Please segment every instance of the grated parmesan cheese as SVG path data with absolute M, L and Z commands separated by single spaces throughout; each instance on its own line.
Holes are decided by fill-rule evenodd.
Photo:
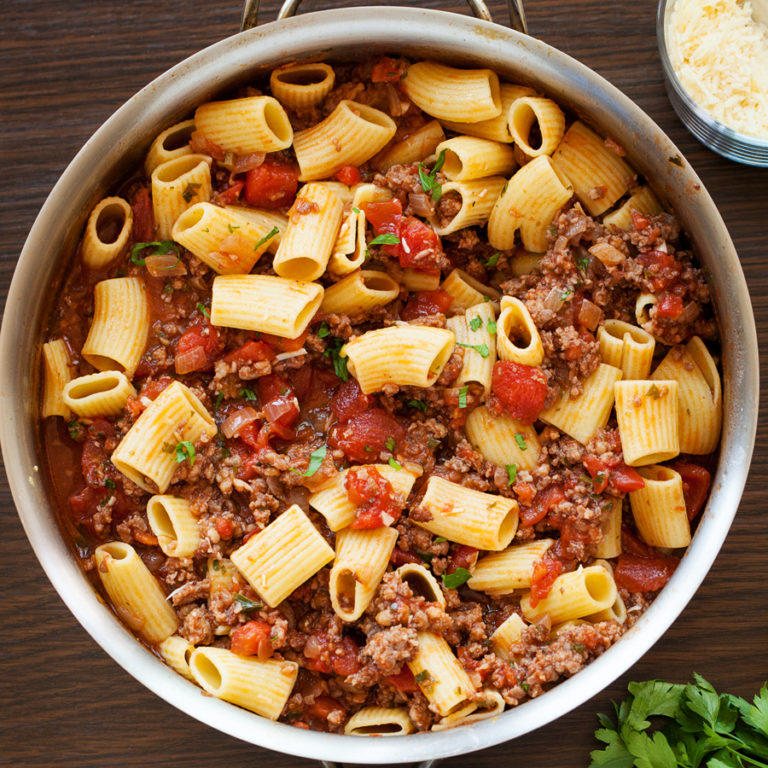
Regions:
M 670 61 L 683 87 L 694 100 L 720 122 L 742 133 L 759 138 L 768 138 L 768 27 L 754 20 L 750 0 L 740 3 L 735 0 L 677 0 L 671 13 L 667 33 Z

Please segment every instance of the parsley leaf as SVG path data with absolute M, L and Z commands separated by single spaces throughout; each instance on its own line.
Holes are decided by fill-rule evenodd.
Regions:
M 254 250 L 258 250 L 261 246 L 268 242 L 277 235 L 279 234 L 279 229 L 276 225 L 269 233 L 256 242 L 254 246 Z
M 385 446 L 389 451 L 394 453 L 396 446 L 395 439 L 390 435 L 385 442 Z
M 442 574 L 442 580 L 445 587 L 449 589 L 456 589 L 470 580 L 471 574 L 467 569 L 460 567 L 450 574 Z
M 472 349 L 478 353 L 484 359 L 489 356 L 489 349 L 487 345 L 483 343 L 478 345 L 465 344 L 457 341 L 455 345 L 467 348 Z
M 245 399 L 249 401 L 255 401 L 257 398 L 255 393 L 252 389 L 248 388 L 243 388 L 238 391 L 238 396 Z
M 355 213 L 358 214 L 362 213 L 361 212 L 361 210 L 355 206 L 352 206 L 351 210 Z
M 477 331 L 482 327 L 483 323 L 482 318 L 476 316 L 469 321 L 468 326 L 471 331 Z
M 180 463 L 187 459 L 192 467 L 194 464 L 196 455 L 194 446 L 191 441 L 182 441 L 175 446 L 175 454 L 176 462 Z
M 589 264 L 589 259 L 586 257 L 579 257 L 575 259 L 576 265 L 581 272 L 586 273 L 587 268 Z
M 418 166 L 418 175 L 423 191 L 430 194 L 435 204 L 441 199 L 442 193 L 442 188 L 436 177 L 437 173 L 441 170 L 445 161 L 445 149 L 440 152 L 431 172 L 427 173 L 422 162 Z
M 323 445 L 311 454 L 308 468 L 306 472 L 304 472 L 302 476 L 309 477 L 315 474 L 321 465 L 327 453 L 327 446 Z
M 432 677 L 428 670 L 422 670 L 414 676 L 415 682 L 419 685 L 425 685 L 434 682 Z
M 527 446 L 524 437 L 521 433 L 517 432 L 513 435 L 517 445 L 521 451 L 527 450 Z
M 154 248 L 152 255 L 164 255 L 174 250 L 178 258 L 180 255 L 180 250 L 178 245 L 171 240 L 162 240 L 164 241 L 141 242 L 134 245 L 131 251 L 130 260 L 138 266 L 145 266 L 145 258 L 140 255 L 143 251 L 150 248 Z
M 182 197 L 187 204 L 191 203 L 192 198 L 196 196 L 197 190 L 201 187 L 200 183 L 189 182 L 186 186 L 182 193 Z
M 198 303 L 196 306 L 197 310 L 207 318 L 210 319 L 210 315 L 208 311 L 205 306 L 201 303 Z
M 490 256 L 485 262 L 485 266 L 490 267 L 495 267 L 499 260 L 501 254 L 497 251 Z
M 394 245 L 400 243 L 400 238 L 393 234 L 388 233 L 384 233 L 373 238 L 368 244 L 369 246 L 374 245 Z
M 505 467 L 508 474 L 509 481 L 508 482 L 508 487 L 514 484 L 516 480 L 517 474 L 517 464 L 509 464 Z
M 464 385 L 459 391 L 459 400 L 458 400 L 460 408 L 467 408 L 467 401 L 468 385 Z
M 224 394 L 222 390 L 217 393 L 216 399 L 214 405 L 214 410 L 218 410 L 224 398 Z
M 487 322 L 487 328 L 489 332 L 491 335 L 495 335 L 497 332 L 497 323 L 493 320 L 489 318 Z
M 344 344 L 343 340 L 336 337 L 331 337 L 329 341 L 329 346 L 323 354 L 331 359 L 336 375 L 344 382 L 348 381 L 349 375 L 347 367 L 347 358 L 342 356 L 340 352 Z
M 322 321 L 317 333 L 318 338 L 325 338 L 330 334 L 330 330 L 326 322 Z
M 407 405 L 420 411 L 425 413 L 427 411 L 427 407 L 426 403 L 420 400 L 415 399 L 411 399 L 407 401 Z
M 654 383 L 647 391 L 646 395 L 654 399 L 657 399 L 661 397 L 661 392 L 657 386 Z
M 240 606 L 242 612 L 249 613 L 253 611 L 260 610 L 264 607 L 262 603 L 253 601 L 241 593 L 237 593 L 234 595 L 234 599 Z
M 402 467 L 392 456 L 388 460 L 389 465 L 394 469 L 399 472 L 402 468 Z

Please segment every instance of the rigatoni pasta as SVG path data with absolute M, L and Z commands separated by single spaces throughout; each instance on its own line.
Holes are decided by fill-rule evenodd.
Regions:
M 88 267 L 97 268 L 106 266 L 120 255 L 126 248 L 133 226 L 133 212 L 127 201 L 119 197 L 106 197 L 94 207 L 89 217 L 83 239 L 82 248 L 83 261 Z
M 41 413 L 42 417 L 57 416 L 69 418 L 71 412 L 64 400 L 64 387 L 72 378 L 72 362 L 66 342 L 62 339 L 56 339 L 43 344 L 42 352 L 44 371 L 43 375 L 44 379 L 43 398 Z

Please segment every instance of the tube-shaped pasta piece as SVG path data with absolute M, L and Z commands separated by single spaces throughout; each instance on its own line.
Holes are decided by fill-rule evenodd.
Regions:
M 84 358 L 98 370 L 123 370 L 130 379 L 143 354 L 149 330 L 150 321 L 149 306 L 143 281 L 135 277 L 121 277 L 101 281 L 95 285 L 93 318 L 89 332 L 81 351 Z
M 622 514 L 623 504 L 622 499 L 613 499 L 611 503 L 611 507 L 606 516 L 601 527 L 602 540 L 594 546 L 594 553 L 596 557 L 605 558 L 611 558 L 618 557 L 621 553 L 622 549 L 621 542 L 621 534 Z
M 470 679 L 444 638 L 428 632 L 418 632 L 419 651 L 412 661 L 407 662 L 416 682 L 424 695 L 442 716 L 446 716 L 470 703 L 474 696 L 475 690 Z
M 496 334 L 492 334 L 490 330 L 493 326 L 495 315 L 493 306 L 489 301 L 468 308 L 464 315 L 457 315 L 447 320 L 447 327 L 455 333 L 457 346 L 465 348 L 462 368 L 455 382 L 455 386 L 461 386 L 469 382 L 477 382 L 483 385 L 486 394 L 490 392 L 492 379 L 493 367 L 496 361 Z
M 200 536 L 198 520 L 192 512 L 190 503 L 186 499 L 170 495 L 154 495 L 148 500 L 146 509 L 148 522 L 152 531 L 158 539 L 158 544 L 163 553 L 170 557 L 183 558 L 191 557 L 197 549 L 200 541 Z
M 410 733 L 415 729 L 409 717 L 407 708 L 403 707 L 393 708 L 375 707 L 371 706 L 362 708 L 353 714 L 345 724 L 344 732 L 348 735 L 361 736 L 396 736 Z
M 655 339 L 642 328 L 620 320 L 612 319 L 607 319 L 597 332 L 597 338 L 602 362 L 622 369 L 623 380 L 643 379 L 647 377 L 650 372 L 655 346 Z
M 365 213 L 359 209 L 355 210 L 350 209 L 343 217 L 340 229 L 327 266 L 327 271 L 337 276 L 348 275 L 361 267 L 365 263 L 367 246 L 365 234 L 365 224 L 366 220 Z
M 364 394 L 368 394 L 379 391 L 388 383 L 404 386 L 430 387 L 434 384 L 453 351 L 455 339 L 454 333 L 446 329 L 414 325 L 398 325 L 369 331 L 353 339 L 342 348 L 340 354 L 348 359 L 348 368 L 358 381 Z
M 443 536 L 450 541 L 486 550 L 500 551 L 506 548 L 512 540 L 517 529 L 519 508 L 517 502 L 507 498 L 470 489 L 434 475 L 428 481 L 426 492 L 419 506 L 431 515 L 431 519 L 413 522 L 438 536 Z
M 227 206 L 228 210 L 241 217 L 246 219 L 258 229 L 266 231 L 264 237 L 267 243 L 266 248 L 270 253 L 276 253 L 288 223 L 288 217 L 276 211 L 263 209 L 252 208 L 244 206 Z
M 214 279 L 212 290 L 211 321 L 214 325 L 268 333 L 293 340 L 302 334 L 322 302 L 324 290 L 320 284 L 264 275 L 221 275 Z
M 274 608 L 296 589 L 334 558 L 334 552 L 299 506 L 294 504 L 266 527 L 231 554 L 231 559 L 238 569 L 269 606 Z
M 95 569 L 120 619 L 149 643 L 159 643 L 174 633 L 178 627 L 178 617 L 168 602 L 160 585 L 131 545 L 120 541 L 114 541 L 98 546 L 94 551 Z
M 654 215 L 662 212 L 663 208 L 649 187 L 643 186 L 637 188 L 621 206 L 604 217 L 602 222 L 606 226 L 621 230 L 629 230 L 633 227 L 632 211 L 647 215 Z
M 537 366 L 543 361 L 544 353 L 543 345 L 539 333 L 527 307 L 523 302 L 514 297 L 504 296 L 501 300 L 501 311 L 497 325 L 497 347 L 500 360 L 511 361 L 522 365 Z
M 597 430 L 606 426 L 614 403 L 614 385 L 622 376 L 621 370 L 610 365 L 600 364 L 598 368 L 583 384 L 583 393 L 573 400 L 566 391 L 558 402 L 541 412 L 540 418 L 585 445 L 586 445 Z
M 522 249 L 518 249 L 511 257 L 510 264 L 512 275 L 518 277 L 529 274 L 538 269 L 543 254 L 528 252 Z
M 524 96 L 514 101 L 510 107 L 508 115 L 510 133 L 513 137 L 515 144 L 527 157 L 534 157 L 540 155 L 550 155 L 555 151 L 563 137 L 565 130 L 565 117 L 559 106 L 550 99 L 540 97 Z M 531 132 L 535 123 L 538 128 L 539 141 L 535 147 L 531 141 Z
M 288 225 L 284 233 L 273 263 L 274 270 L 281 277 L 311 281 L 321 276 L 325 270 L 338 236 L 341 223 L 343 204 L 340 198 L 329 185 L 321 183 L 310 183 L 301 188 L 290 212 Z
M 445 120 L 441 121 L 444 127 L 459 134 L 466 134 L 505 143 L 512 143 L 514 139 L 510 132 L 508 116 L 510 107 L 515 100 L 524 96 L 535 96 L 535 91 L 529 87 L 506 83 L 500 83 L 500 92 L 502 111 L 498 116 L 491 119 L 473 123 Z
M 425 566 L 415 563 L 406 563 L 398 568 L 397 572 L 402 582 L 408 585 L 414 595 L 423 597 L 429 602 L 437 602 L 444 610 L 446 606 L 446 600 L 442 589 L 432 573 Z
M 495 416 L 486 406 L 478 406 L 471 411 L 466 421 L 465 432 L 472 445 L 488 460 L 502 467 L 515 467 L 515 470 L 532 470 L 537 467 L 540 448 L 537 433 L 532 425 L 524 425 L 504 413 Z
M 321 103 L 332 89 L 335 81 L 335 72 L 331 66 L 323 62 L 300 62 L 281 67 L 273 70 L 270 76 L 270 89 L 274 97 L 282 104 L 292 110 L 299 110 L 306 109 Z
M 179 215 L 172 229 L 172 238 L 219 274 L 244 274 L 249 272 L 268 247 L 273 227 L 266 220 L 257 224 L 228 207 L 220 207 L 208 202 L 201 202 L 189 207 Z
M 652 546 L 675 549 L 689 546 L 691 539 L 690 526 L 687 514 L 681 475 L 669 467 L 659 466 L 648 466 L 638 470 L 645 482 L 644 487 L 629 494 L 633 517 L 639 532 L 645 542 Z
M 500 293 L 495 289 L 478 281 L 463 270 L 456 268 L 443 281 L 439 288 L 451 295 L 453 299 L 450 310 L 455 311 L 468 308 L 487 300 L 496 300 L 500 299 Z
M 195 119 L 189 119 L 173 125 L 158 134 L 151 144 L 145 160 L 144 166 L 147 176 L 151 176 L 155 168 L 164 163 L 182 156 L 193 153 L 189 143 L 191 136 L 195 129 Z
M 635 317 L 638 324 L 644 327 L 651 322 L 650 312 L 651 308 L 655 306 L 658 300 L 654 294 L 648 293 L 642 293 L 637 296 L 635 307 Z
M 327 481 L 309 497 L 308 504 L 322 514 L 331 530 L 335 532 L 347 527 L 355 520 L 356 507 L 349 499 L 345 484 L 345 479 L 350 469 L 346 469 L 339 472 Z M 374 464 L 370 466 L 376 469 L 392 486 L 396 498 L 402 510 L 406 502 L 416 478 L 413 474 L 405 469 L 398 470 L 387 464 Z
M 227 152 L 243 155 L 260 152 L 275 152 L 290 147 L 294 136 L 288 116 L 281 104 L 273 97 L 261 95 L 224 101 L 210 102 L 200 105 L 195 112 L 195 124 L 197 129 L 209 140 Z
M 329 580 L 329 591 L 333 610 L 343 620 L 349 622 L 356 621 L 366 609 L 375 595 L 387 566 L 398 535 L 397 529 L 385 526 L 367 530 L 358 530 L 347 528 L 338 532 L 336 539 L 336 554 Z
M 547 597 L 539 601 L 535 608 L 531 605 L 530 595 L 526 593 L 521 599 L 520 605 L 524 617 L 533 623 L 548 613 L 552 625 L 587 616 L 598 612 L 613 605 L 617 595 L 617 589 L 612 574 L 600 564 L 560 575 L 555 580 Z
M 605 621 L 614 621 L 621 625 L 625 624 L 627 617 L 627 611 L 626 606 L 620 594 L 617 593 L 616 598 L 612 606 L 609 607 L 586 617 L 587 621 L 594 623 Z
M 280 715 L 289 697 L 295 683 L 299 668 L 297 663 L 291 661 L 272 659 L 261 661 L 256 657 L 243 657 L 223 648 L 209 647 L 198 647 L 191 655 L 189 662 L 190 669 L 196 683 L 211 695 L 238 705 L 272 720 L 276 720 Z
M 227 558 L 208 558 L 206 573 L 210 583 L 210 593 L 212 597 L 225 593 L 236 593 L 246 584 L 245 580 L 241 575 L 232 561 Z
M 428 272 L 424 272 L 410 268 L 405 268 L 403 272 L 401 280 L 403 286 L 410 292 L 437 290 L 440 286 L 440 273 L 436 272 L 432 273 Z
M 158 649 L 165 662 L 178 673 L 190 680 L 195 681 L 189 667 L 189 659 L 192 653 L 196 649 L 194 645 L 184 638 L 178 635 L 172 635 L 158 644 Z
M 468 717 L 477 710 L 477 705 L 473 700 L 464 705 L 455 709 L 448 715 L 440 719 L 436 724 L 432 726 L 431 730 L 445 730 L 465 723 Z
M 496 716 L 502 713 L 506 707 L 503 697 L 498 691 L 491 689 L 483 689 L 478 695 L 477 700 L 464 712 L 456 712 L 442 719 L 431 728 L 432 731 L 438 731 L 462 725 L 466 725 Z
M 442 142 L 435 150 L 438 155 L 444 151 L 445 157 L 442 171 L 450 181 L 467 181 L 486 178 L 498 175 L 508 177 L 517 166 L 512 148 L 506 144 L 471 136 L 457 136 Z
M 402 86 L 411 100 L 426 113 L 441 120 L 452 120 L 473 123 L 491 119 L 501 114 L 502 107 L 498 75 L 490 69 L 480 69 L 462 70 L 432 61 L 421 61 L 411 65 L 402 81 Z
M 635 172 L 618 154 L 607 146 L 603 138 L 590 129 L 582 122 L 576 121 L 569 128 L 552 157 L 552 161 L 557 171 L 569 179 L 573 186 L 573 192 L 591 216 L 597 216 L 603 213 L 625 194 L 635 177 Z
M 547 538 L 509 547 L 503 551 L 485 556 L 478 561 L 468 583 L 471 589 L 499 594 L 508 594 L 517 589 L 530 588 L 535 563 L 542 559 L 555 540 Z
M 217 428 L 212 418 L 195 394 L 179 381 L 174 381 L 145 409 L 123 438 L 111 456 L 111 461 L 119 471 L 149 493 L 164 493 L 169 486 L 180 457 L 184 457 L 177 447 L 187 443 L 196 444 L 204 434 L 211 438 L 217 434 Z M 193 464 L 194 455 L 186 445 L 186 460 Z
M 212 190 L 210 168 L 213 158 L 200 154 L 187 154 L 170 160 L 157 166 L 151 174 L 152 201 L 157 235 L 160 240 L 169 239 L 175 222 L 182 212 L 195 203 L 210 200 Z
M 351 206 L 359 208 L 366 203 L 375 202 L 384 202 L 392 199 L 393 195 L 392 191 L 388 189 L 372 183 L 359 183 L 352 188 L 352 199 Z
M 686 346 L 673 347 L 651 375 L 651 380 L 674 380 L 678 381 L 679 445 L 681 453 L 696 454 L 711 454 L 717 447 L 721 427 L 722 413 L 722 398 L 720 377 L 714 361 L 700 337 L 693 337 Z
M 437 146 L 446 138 L 442 126 L 437 120 L 432 120 L 387 149 L 373 161 L 374 167 L 383 172 L 394 165 L 415 163 L 427 157 L 435 152 Z
M 101 200 L 93 209 L 86 225 L 82 243 L 82 256 L 84 264 L 91 268 L 106 267 L 124 251 L 131 235 L 133 224 L 133 215 L 131 207 L 127 201 L 119 197 L 108 197 Z
M 442 195 L 447 199 L 455 198 L 461 206 L 454 216 L 440 225 L 440 218 L 436 216 L 430 221 L 438 235 L 442 236 L 472 226 L 482 225 L 487 222 L 495 204 L 506 182 L 505 177 L 490 177 L 471 181 L 451 181 L 442 185 Z
M 571 183 L 554 165 L 549 156 L 541 155 L 522 167 L 512 176 L 492 210 L 488 225 L 488 238 L 491 245 L 500 250 L 512 249 L 515 242 L 515 234 L 519 229 L 522 242 L 527 250 L 542 253 L 547 250 L 547 232 L 556 212 L 574 195 Z
M 511 662 L 514 658 L 513 646 L 520 642 L 521 637 L 526 624 L 518 614 L 513 613 L 497 628 L 491 636 L 491 642 L 494 653 L 501 658 Z
M 293 145 L 300 168 L 300 181 L 306 181 L 331 177 L 341 168 L 347 165 L 359 166 L 377 154 L 390 140 L 396 132 L 396 124 L 387 114 L 366 105 L 346 99 L 340 101 L 332 113 L 320 123 L 295 134 Z
M 371 270 L 357 270 L 333 285 L 326 289 L 320 308 L 322 312 L 329 313 L 346 314 L 352 316 L 364 313 L 375 307 L 386 305 L 398 297 L 399 293 L 399 286 L 386 272 Z
M 63 392 L 63 398 L 66 405 L 80 417 L 88 418 L 113 415 L 120 413 L 124 408 L 129 396 L 136 396 L 136 391 L 124 373 L 117 371 L 103 371 L 97 373 L 79 377 L 68 382 L 65 386 Z
M 44 371 L 43 375 L 44 379 L 43 400 L 41 412 L 44 419 L 50 416 L 61 416 L 66 419 L 70 417 L 71 411 L 64 401 L 63 390 L 67 383 L 72 380 L 72 363 L 66 342 L 62 338 L 43 343 L 42 352 Z
M 679 391 L 678 380 L 639 380 L 614 383 L 616 415 L 622 445 L 624 460 L 629 466 L 643 466 L 668 460 L 680 454 L 678 425 L 679 413 L 678 403 Z

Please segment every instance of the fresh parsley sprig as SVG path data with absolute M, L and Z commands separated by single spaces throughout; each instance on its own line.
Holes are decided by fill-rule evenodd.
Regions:
M 138 266 L 144 266 L 146 262 L 145 258 L 141 254 L 146 250 L 150 248 L 154 249 L 150 255 L 165 255 L 172 251 L 176 253 L 177 259 L 177 264 L 180 257 L 180 249 L 178 245 L 171 240 L 162 240 L 164 241 L 140 242 L 135 244 L 131 251 L 130 260 Z
M 440 153 L 431 171 L 427 173 L 422 163 L 419 163 L 418 170 L 419 180 L 423 190 L 431 195 L 433 201 L 436 203 L 440 200 L 442 193 L 442 188 L 436 177 L 437 173 L 441 170 L 445 161 L 445 150 L 443 149 Z

